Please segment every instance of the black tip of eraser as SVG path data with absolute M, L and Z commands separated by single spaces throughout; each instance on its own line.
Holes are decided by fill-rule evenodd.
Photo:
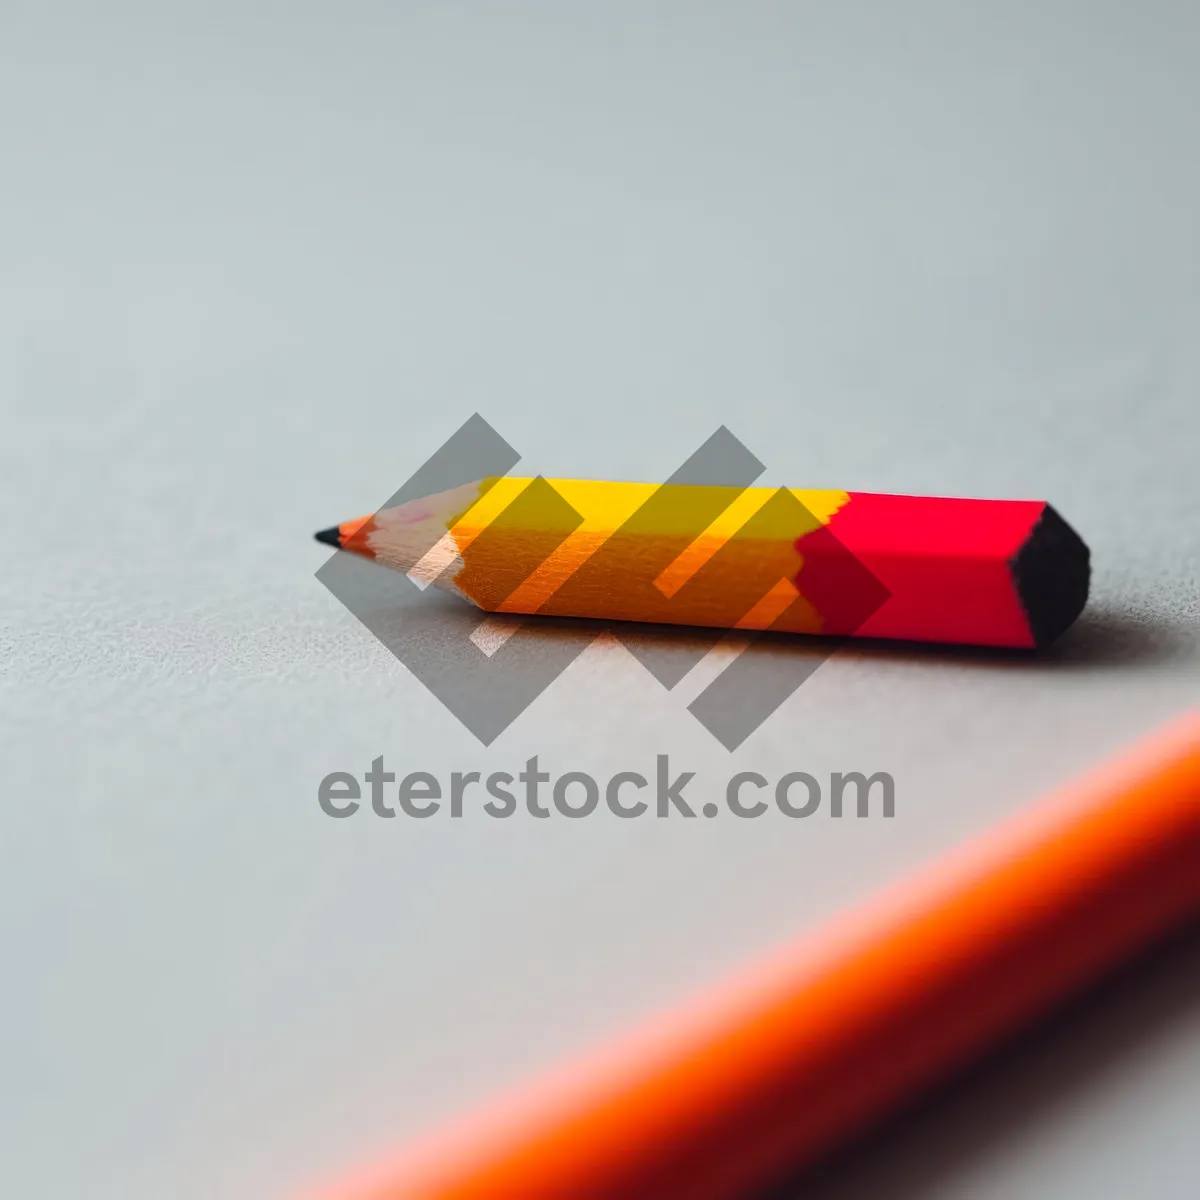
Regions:
M 1057 639 L 1078 617 L 1087 602 L 1090 579 L 1090 553 L 1086 544 L 1050 505 L 1046 504 L 1035 526 L 1010 563 L 1015 584 L 1026 615 L 1035 647 L 1045 646 Z

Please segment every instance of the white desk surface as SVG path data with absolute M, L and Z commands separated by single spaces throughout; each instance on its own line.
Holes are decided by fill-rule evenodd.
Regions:
M 4 505 L 0 926 L 5 966 L 0 1041 L 0 1170 L 13 1197 L 284 1197 L 673 1000 L 925 862 L 1200 696 L 1200 404 L 1200 9 L 1184 3 L 436 4 L 432 3 L 0 4 L 0 492 Z M 1076 628 L 1043 660 L 873 649 L 839 654 L 732 756 L 622 651 L 596 646 L 486 751 L 312 578 L 324 555 L 310 531 L 377 505 L 476 409 L 544 474 L 661 479 L 722 422 L 766 462 L 769 483 L 1050 499 L 1093 547 L 1094 599 Z M 1190 950 L 1113 991 L 1009 1068 L 967 1082 L 953 1103 L 870 1142 L 820 1183 L 830 1197 L 1193 1197 L 1200 1193 L 1200 970 Z M 536 753 L 551 771 L 642 769 L 664 752 L 715 794 L 732 770 L 888 770 L 898 785 L 894 820 L 490 820 L 329 820 L 316 805 L 317 782 L 331 770 L 506 770 Z

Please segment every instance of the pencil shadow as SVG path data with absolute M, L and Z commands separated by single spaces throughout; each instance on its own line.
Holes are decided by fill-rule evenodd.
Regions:
M 907 1200 L 940 1192 L 982 1157 L 1023 1137 L 1059 1106 L 1073 1100 L 1117 1072 L 1145 1046 L 1166 1037 L 1200 1008 L 1200 924 L 1198 920 L 1182 933 L 1161 944 L 978 1065 L 945 1083 L 866 1135 L 861 1136 L 818 1165 L 758 1193 L 758 1200 Z
M 1043 656 L 1047 665 L 1061 663 L 1074 666 L 1119 666 L 1171 661 L 1194 655 L 1200 647 L 1200 627 L 1177 620 L 1164 621 L 1119 609 L 1098 607 L 1083 613 L 1074 625 L 1053 645 L 1047 648 Z
M 884 656 L 897 660 L 933 660 L 990 664 L 1003 669 L 1059 671 L 1135 667 L 1175 661 L 1195 655 L 1200 648 L 1200 635 L 1195 627 L 1180 621 L 1163 621 L 1114 606 L 1095 605 L 1086 609 L 1072 626 L 1052 645 L 1036 650 L 976 647 L 870 639 L 852 640 L 838 653 L 843 657 L 871 658 Z
M 1085 610 L 1076 621 L 1053 645 L 1037 650 L 999 648 L 867 638 L 853 639 L 763 632 L 751 635 L 782 657 L 827 659 L 835 653 L 840 660 L 882 660 L 898 662 L 988 665 L 1003 670 L 1040 671 L 1073 671 L 1144 666 L 1188 659 L 1200 653 L 1200 630 L 1182 621 L 1164 621 L 1114 606 L 1095 605 Z M 691 656 L 714 642 L 717 632 L 688 627 L 620 622 L 621 641 L 653 647 L 660 652 Z M 561 618 L 540 618 L 537 622 L 545 637 L 578 636 L 579 631 L 591 628 L 595 633 L 616 631 L 616 624 Z M 737 630 L 733 636 L 748 636 Z
M 549 647 L 566 641 L 583 646 L 605 632 L 615 635 L 629 648 L 655 657 L 668 674 L 682 674 L 721 638 L 752 638 L 773 657 L 809 660 L 812 669 L 835 654 L 840 661 L 869 660 L 895 662 L 959 664 L 1022 671 L 1074 671 L 1144 666 L 1194 658 L 1200 653 L 1200 632 L 1194 623 L 1156 618 L 1146 612 L 1094 601 L 1055 643 L 1037 651 L 863 638 L 848 638 L 717 630 L 693 627 L 542 616 L 486 618 L 493 625 L 509 621 L 521 625 L 525 636 L 537 639 Z M 383 640 L 406 640 L 414 634 L 431 639 L 447 636 L 460 640 L 486 617 L 476 607 L 451 594 L 421 595 L 396 573 L 381 570 L 350 555 L 335 555 L 317 576 L 337 571 L 336 589 L 331 575 L 326 585 Z M 677 656 L 678 669 L 668 665 Z

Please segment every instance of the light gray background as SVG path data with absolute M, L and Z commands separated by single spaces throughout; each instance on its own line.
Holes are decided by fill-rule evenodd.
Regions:
M 6 1196 L 183 1197 L 283 1196 L 665 1004 L 911 869 L 1198 698 L 1200 270 L 1200 11 L 1194 3 L 337 3 L 0 3 L 0 389 L 4 563 L 0 1119 Z M 1051 499 L 1093 545 L 1093 607 L 1056 653 L 1041 661 L 875 649 L 838 655 L 732 757 L 623 652 L 597 646 L 486 752 L 312 578 L 324 555 L 310 531 L 378 504 L 475 409 L 524 453 L 528 472 L 661 479 L 722 421 L 763 458 L 777 484 Z M 1200 970 L 1133 985 L 1076 1037 L 1070 1023 L 993 1091 L 982 1082 L 904 1139 L 873 1141 L 823 1183 L 838 1195 L 1193 1197 L 1200 1189 Z M 319 778 L 338 769 L 513 770 L 534 752 L 552 772 L 651 768 L 657 751 L 694 772 L 693 799 L 715 795 L 732 770 L 890 770 L 898 782 L 895 820 L 544 821 L 327 819 L 314 800 Z

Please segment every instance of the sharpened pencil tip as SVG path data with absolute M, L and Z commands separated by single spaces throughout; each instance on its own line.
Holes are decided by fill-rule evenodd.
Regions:
M 334 546 L 336 549 L 341 547 L 340 529 L 339 525 L 315 532 L 314 538 L 319 542 Z

